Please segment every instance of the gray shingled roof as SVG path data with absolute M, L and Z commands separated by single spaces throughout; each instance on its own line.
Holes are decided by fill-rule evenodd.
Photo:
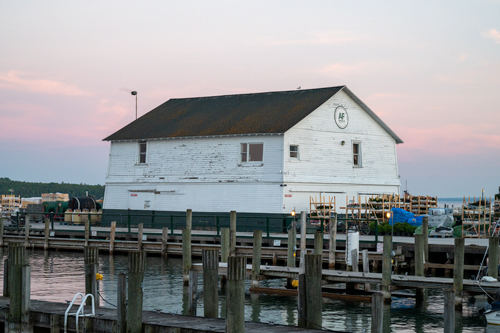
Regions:
M 344 86 L 326 88 L 301 90 L 207 97 L 171 99 L 114 133 L 102 141 L 136 140 L 160 138 L 223 135 L 284 133 L 316 109 L 339 91 L 345 88 Z M 369 109 L 368 113 L 387 130 L 395 138 L 398 143 L 403 142 Z

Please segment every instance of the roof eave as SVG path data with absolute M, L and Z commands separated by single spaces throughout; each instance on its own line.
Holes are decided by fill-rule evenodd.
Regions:
M 190 139 L 211 138 L 234 137 L 262 136 L 279 136 L 285 133 L 248 133 L 246 134 L 231 134 L 215 135 L 197 136 L 175 137 L 148 138 L 136 139 L 123 139 L 115 140 L 106 138 L 101 141 L 120 142 L 125 142 L 148 141 L 152 141 L 171 140 Z
M 354 100 L 357 104 L 361 106 L 365 112 L 366 112 L 385 130 L 395 139 L 397 145 L 398 144 L 404 143 L 402 139 L 385 124 L 369 107 L 354 94 L 351 90 L 346 87 L 348 86 L 345 86 L 341 89 L 346 92 L 350 98 Z

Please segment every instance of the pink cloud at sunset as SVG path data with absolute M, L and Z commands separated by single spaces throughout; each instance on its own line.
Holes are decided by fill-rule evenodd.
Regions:
M 493 149 L 500 150 L 500 133 L 493 128 L 487 129 L 482 126 L 477 127 L 460 124 L 451 124 L 447 126 L 437 127 L 430 126 L 425 128 L 415 127 L 399 128 L 399 130 L 404 136 L 405 144 L 400 149 L 404 152 L 398 156 L 405 159 L 404 150 L 417 149 L 431 153 L 438 153 L 444 156 L 465 154 L 483 154 Z
M 493 40 L 496 43 L 500 43 L 500 31 L 499 31 L 496 29 L 492 29 L 487 31 L 486 31 L 482 33 L 483 37 L 489 38 Z
M 207 96 L 314 88 L 346 85 L 405 142 L 397 147 L 402 181 L 419 184 L 419 193 L 453 196 L 472 192 L 484 186 L 490 193 L 498 190 L 500 161 L 500 135 L 497 127 L 500 122 L 500 31 L 498 27 L 500 8 L 498 1 L 461 2 L 312 2 L 256 1 L 251 3 L 210 1 L 191 3 L 152 0 L 146 4 L 123 2 L 113 0 L 91 4 L 82 1 L 64 2 L 49 0 L 27 5 L 21 2 L 5 2 L 0 13 L 0 42 L 2 46 L 0 68 L 0 176 L 18 180 L 104 183 L 110 146 L 103 139 L 135 119 L 135 99 L 129 91 L 138 91 L 138 117 L 172 98 Z M 63 154 L 65 158 L 52 158 Z
M 37 93 L 55 95 L 78 96 L 90 96 L 91 94 L 76 87 L 76 86 L 61 82 L 44 79 L 31 79 L 21 78 L 22 74 L 15 71 L 10 71 L 4 74 L 0 73 L 0 89 L 14 90 L 33 93 Z

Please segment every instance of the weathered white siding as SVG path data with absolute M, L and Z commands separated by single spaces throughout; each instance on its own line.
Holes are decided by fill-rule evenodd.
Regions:
M 302 210 L 309 207 L 309 196 L 329 195 L 336 196 L 345 204 L 345 195 L 350 196 L 369 193 L 398 193 L 400 183 L 398 173 L 395 139 L 389 134 L 372 118 L 345 93 L 341 91 L 285 133 L 284 144 L 284 182 L 287 184 L 284 195 L 289 194 L 284 199 L 285 206 Z M 349 117 L 348 126 L 344 129 L 340 129 L 335 122 L 334 114 L 336 106 L 342 106 L 347 110 Z M 361 149 L 362 167 L 353 166 L 353 154 L 352 145 L 353 141 L 361 142 Z M 299 145 L 299 158 L 290 158 L 289 145 Z
M 125 209 L 138 206 L 130 202 L 138 197 L 130 197 L 135 193 L 156 192 L 154 196 L 154 206 L 156 210 L 168 210 L 181 211 L 189 208 L 199 211 L 217 212 L 235 210 L 242 212 L 282 213 L 282 195 L 283 143 L 283 135 L 263 135 L 214 138 L 179 139 L 148 141 L 146 164 L 138 164 L 138 142 L 115 142 L 111 143 L 109 168 L 106 183 L 106 192 L 104 205 L 106 209 Z M 264 143 L 263 162 L 240 163 L 240 147 L 240 143 Z
M 395 139 L 342 90 L 283 135 L 255 135 L 230 137 L 153 140 L 147 142 L 147 162 L 139 165 L 139 142 L 111 142 L 104 208 L 109 209 L 136 209 L 178 211 L 190 210 L 207 212 L 226 212 L 230 211 L 268 213 L 289 213 L 292 209 L 309 211 L 309 196 L 337 196 L 338 207 L 345 206 L 347 196 L 389 193 L 399 193 L 399 182 Z M 240 162 L 240 143 L 264 143 L 264 161 L 249 164 Z M 336 106 L 343 106 L 349 114 L 349 125 L 341 130 L 335 123 L 334 114 Z M 352 141 L 361 142 L 362 167 L 353 166 Z M 289 145 L 299 145 L 299 159 L 290 158 Z
M 282 213 L 282 189 L 277 183 L 203 183 L 193 184 L 179 183 L 163 184 L 159 183 L 137 184 L 133 186 L 106 185 L 105 209 L 125 209 L 129 208 L 139 210 L 151 210 L 153 206 L 155 210 L 176 211 L 184 211 L 188 209 L 199 212 L 227 212 L 234 210 L 239 212 Z M 137 201 L 146 196 L 150 207 L 143 208 L 144 201 Z M 154 199 L 149 198 L 154 194 Z M 120 201 L 114 200 L 119 197 Z

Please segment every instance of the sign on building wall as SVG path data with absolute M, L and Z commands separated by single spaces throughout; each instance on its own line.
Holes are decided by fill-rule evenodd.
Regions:
M 346 109 L 342 106 L 338 106 L 335 110 L 335 121 L 338 127 L 342 129 L 344 129 L 347 127 L 349 120 L 348 114 Z
M 155 208 L 155 193 L 153 192 L 136 192 L 134 193 L 130 193 L 129 200 L 128 208 L 132 210 L 154 210 Z

